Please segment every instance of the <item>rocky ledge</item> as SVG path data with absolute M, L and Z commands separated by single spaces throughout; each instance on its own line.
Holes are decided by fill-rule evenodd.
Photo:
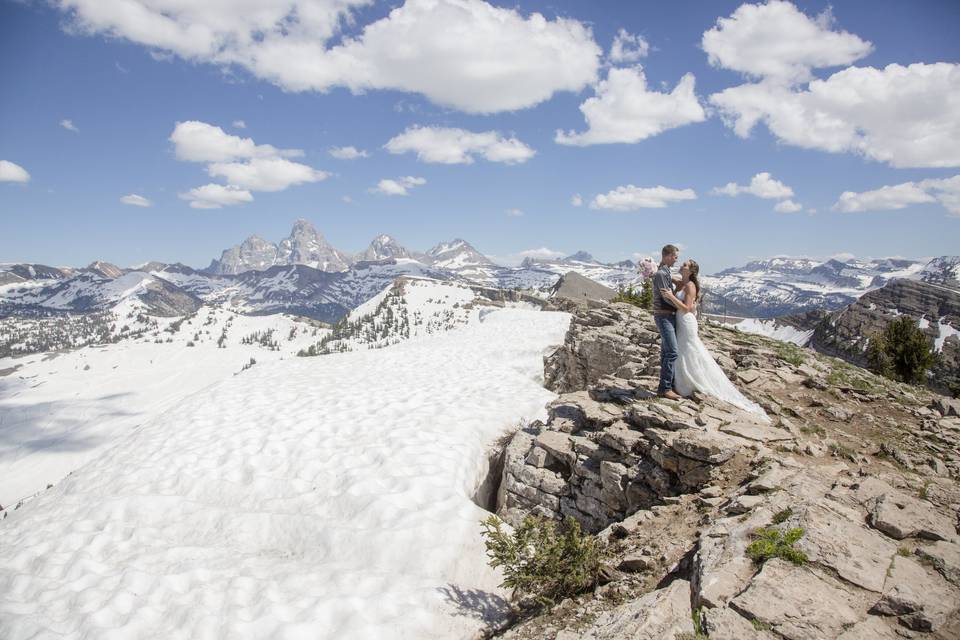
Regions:
M 813 639 L 960 638 L 960 483 L 960 402 L 885 380 L 841 361 L 770 340 L 711 325 L 701 326 L 701 335 L 729 377 L 773 419 L 769 425 L 712 398 L 700 396 L 675 402 L 653 397 L 659 361 L 658 338 L 648 313 L 626 304 L 590 303 L 590 307 L 569 307 L 574 316 L 564 344 L 544 360 L 546 385 L 561 395 L 548 407 L 549 420 L 520 429 L 504 449 L 496 513 L 507 522 L 516 523 L 529 513 L 559 519 L 568 515 L 610 543 L 614 558 L 606 584 L 500 633 L 507 638 L 756 639 Z M 746 551 L 762 528 L 779 541 L 793 531 L 792 556 L 751 559 Z

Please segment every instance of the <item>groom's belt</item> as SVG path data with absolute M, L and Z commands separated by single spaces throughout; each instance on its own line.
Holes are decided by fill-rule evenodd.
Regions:
M 671 315 L 676 313 L 676 309 L 671 309 L 667 310 L 667 309 L 660 310 L 658 309 L 659 310 L 654 310 L 654 315 Z

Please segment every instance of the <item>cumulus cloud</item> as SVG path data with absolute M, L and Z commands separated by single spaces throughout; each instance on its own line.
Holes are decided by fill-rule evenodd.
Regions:
M 238 119 L 239 120 L 234 120 L 232 124 L 234 128 L 242 129 L 246 129 L 248 127 L 247 126 L 244 120 Z
M 472 164 L 476 156 L 488 161 L 509 164 L 523 163 L 535 155 L 535 151 L 515 137 L 506 138 L 496 131 L 473 132 L 458 128 L 448 128 L 432 126 L 412 126 L 390 140 L 383 147 L 393 154 L 415 152 L 419 161 L 431 163 L 452 164 Z
M 153 203 L 148 199 L 142 196 L 135 194 L 129 194 L 121 197 L 120 202 L 127 205 L 141 207 L 150 207 Z
M 329 154 L 334 158 L 346 160 L 350 160 L 369 157 L 369 153 L 364 150 L 360 150 L 352 146 L 346 146 L 342 147 L 334 147 L 329 150 Z
M 356 93 L 374 89 L 391 89 L 422 94 L 435 103 L 472 113 L 488 113 L 526 108 L 548 99 L 557 91 L 578 91 L 595 80 L 602 54 L 588 26 L 566 17 L 549 20 L 537 12 L 526 15 L 515 9 L 497 7 L 481 0 L 408 0 L 386 16 L 362 27 L 356 35 L 344 34 L 344 28 L 354 26 L 358 8 L 371 4 L 371 0 L 246 0 L 243 12 L 228 2 L 169 2 L 165 0 L 59 0 L 60 7 L 68 13 L 72 30 L 125 38 L 158 52 L 168 52 L 189 60 L 242 67 L 288 91 L 324 91 L 343 86 Z
M 695 191 L 689 188 L 681 190 L 660 186 L 645 188 L 635 186 L 631 185 L 621 186 L 605 194 L 597 194 L 590 203 L 590 208 L 620 211 L 630 211 L 645 208 L 665 208 L 669 203 L 689 200 L 693 200 L 697 198 Z
M 177 122 L 169 139 L 174 145 L 176 157 L 181 160 L 206 163 L 206 170 L 210 176 L 224 178 L 227 186 L 210 184 L 187 192 L 195 197 L 187 197 L 193 208 L 216 208 L 252 201 L 251 191 L 273 192 L 283 190 L 295 185 L 325 180 L 330 174 L 301 163 L 292 161 L 287 158 L 302 156 L 303 152 L 297 149 L 279 149 L 268 144 L 257 144 L 251 139 L 228 134 L 219 127 L 198 121 Z
M 714 27 L 703 34 L 701 45 L 713 66 L 739 71 L 751 77 L 771 79 L 789 83 L 810 81 L 812 69 L 848 65 L 872 52 L 871 43 L 845 31 L 832 31 L 833 20 L 829 11 L 811 19 L 791 3 L 779 0 L 771 0 L 764 4 L 742 4 L 730 17 L 718 19 Z
M 642 36 L 631 34 L 621 27 L 616 35 L 612 44 L 608 57 L 611 62 L 619 64 L 628 63 L 634 63 L 647 56 L 649 52 L 649 44 Z
M 518 266 L 527 258 L 534 260 L 549 260 L 563 257 L 568 254 L 563 252 L 554 250 L 544 247 L 539 247 L 520 251 L 516 253 L 496 256 L 488 255 L 491 260 L 498 264 L 510 266 Z
M 302 156 L 304 152 L 294 149 L 278 149 L 268 144 L 258 145 L 250 138 L 244 138 L 225 133 L 221 127 L 198 121 L 176 122 L 175 128 L 169 139 L 174 145 L 176 157 L 181 160 L 196 162 L 226 162 L 244 159 L 279 156 L 292 157 Z
M 521 209 L 517 208 L 510 208 L 506 210 L 506 214 L 510 217 L 520 217 L 524 215 L 524 213 Z
M 581 104 L 580 111 L 584 114 L 588 129 L 582 132 L 556 130 L 555 143 L 580 146 L 608 143 L 634 143 L 653 136 L 669 129 L 705 120 L 706 114 L 694 91 L 695 79 L 692 73 L 685 74 L 669 94 L 648 90 L 645 74 L 641 67 L 628 68 L 610 68 L 607 78 L 596 85 L 595 95 Z
M 794 213 L 802 210 L 803 206 L 800 204 L 788 199 L 777 203 L 774 207 L 775 212 L 788 213 Z
M 912 205 L 939 202 L 950 214 L 960 216 L 960 174 L 951 178 L 941 179 L 929 179 L 916 182 L 908 182 L 859 193 L 850 191 L 843 192 L 832 208 L 841 212 L 859 212 L 903 209 Z
M 223 207 L 241 204 L 253 201 L 253 195 L 248 191 L 232 185 L 224 185 L 212 183 L 192 189 L 188 192 L 179 194 L 179 197 L 190 202 L 190 207 L 198 209 L 218 209 Z
M 426 184 L 426 179 L 419 177 L 408 176 L 395 179 L 381 179 L 376 186 L 369 190 L 373 193 L 379 193 L 385 195 L 399 195 L 404 196 L 409 195 L 409 190 L 414 187 Z
M 253 158 L 245 162 L 215 163 L 208 165 L 207 170 L 212 177 L 223 177 L 229 184 L 253 191 L 273 192 L 280 191 L 297 184 L 321 181 L 329 177 L 329 173 L 279 157 Z
M 749 185 L 743 186 L 731 182 L 722 187 L 713 188 L 712 193 L 719 195 L 737 196 L 741 194 L 747 194 L 766 199 L 781 199 L 793 197 L 794 193 L 792 189 L 780 181 L 772 178 L 770 172 L 760 172 L 753 176 Z
M 960 118 L 955 117 L 960 104 L 960 64 L 938 63 L 931 64 L 918 63 L 907 66 L 892 64 L 882 69 L 867 67 L 851 67 L 822 80 L 815 80 L 803 91 L 766 82 L 731 87 L 710 97 L 710 102 L 719 108 L 723 118 L 739 137 L 747 137 L 756 124 L 763 122 L 778 139 L 791 145 L 833 152 L 854 152 L 895 167 L 960 167 Z
M 572 196 L 570 201 L 572 206 L 579 207 L 583 205 L 583 198 L 579 193 Z
M 775 0 L 763 5 L 742 5 L 728 18 L 720 18 L 716 27 L 704 33 L 702 45 L 713 65 L 738 71 L 759 81 L 729 88 L 708 97 L 726 124 L 740 137 L 748 137 L 755 126 L 762 122 L 781 143 L 836 153 L 853 152 L 895 167 L 960 167 L 960 120 L 954 116 L 960 103 L 960 65 L 949 63 L 890 64 L 882 69 L 850 66 L 821 80 L 813 78 L 812 69 L 848 65 L 870 53 L 873 45 L 847 32 L 835 30 L 829 13 L 810 19 L 789 2 Z
M 0 182 L 10 182 L 25 183 L 29 181 L 31 177 L 29 173 L 21 166 L 13 162 L 5 160 L 0 160 Z
M 71 119 L 62 119 L 59 124 L 63 128 L 70 131 L 75 132 L 79 132 L 79 130 L 74 124 Z

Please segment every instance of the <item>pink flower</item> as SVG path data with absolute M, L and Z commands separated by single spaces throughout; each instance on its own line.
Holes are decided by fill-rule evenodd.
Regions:
M 652 276 L 659 269 L 651 257 L 643 257 L 638 263 L 638 272 L 639 270 L 641 281 L 646 280 Z

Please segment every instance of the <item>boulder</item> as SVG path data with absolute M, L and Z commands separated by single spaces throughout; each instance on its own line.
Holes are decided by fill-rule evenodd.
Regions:
M 960 544 L 949 542 L 938 541 L 931 545 L 924 545 L 916 549 L 916 554 L 928 561 L 940 574 L 954 585 L 960 586 Z
M 707 633 L 710 640 L 776 640 L 776 636 L 768 631 L 756 628 L 753 623 L 729 608 L 721 607 L 722 608 L 704 609 L 701 612 L 702 625 Z
M 936 512 L 930 504 L 919 499 L 910 497 L 898 491 L 892 491 L 876 498 L 869 514 L 869 521 L 871 525 L 898 540 L 917 537 L 932 540 L 946 540 L 954 537 L 954 527 L 950 520 Z

